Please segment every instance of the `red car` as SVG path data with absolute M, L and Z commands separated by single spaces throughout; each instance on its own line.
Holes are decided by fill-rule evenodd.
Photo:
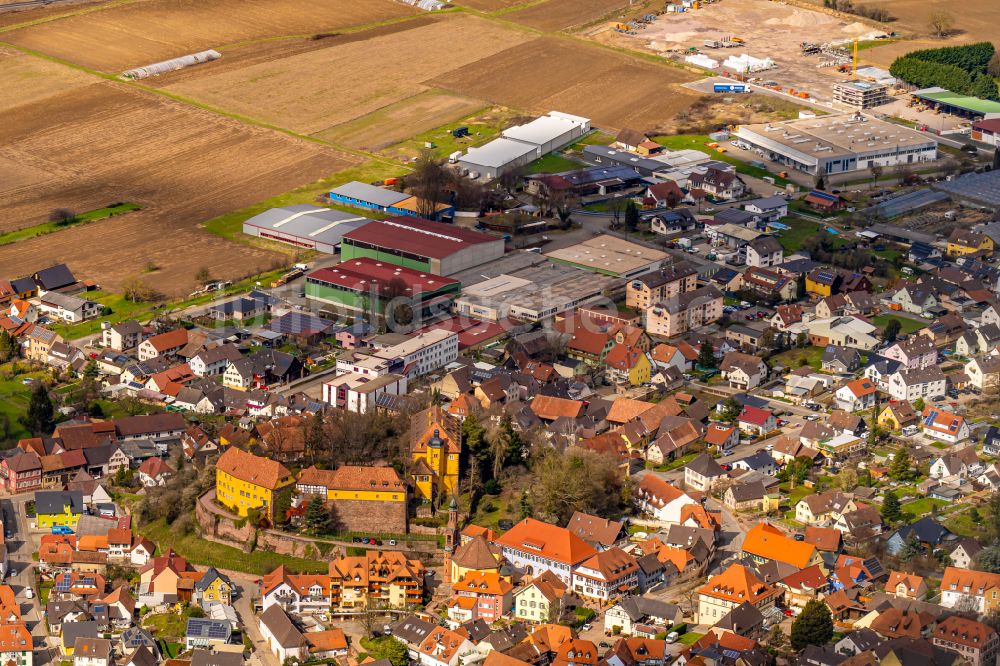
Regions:
M 782 610 L 782 611 L 785 616 L 792 617 L 794 614 L 792 610 L 787 608 Z

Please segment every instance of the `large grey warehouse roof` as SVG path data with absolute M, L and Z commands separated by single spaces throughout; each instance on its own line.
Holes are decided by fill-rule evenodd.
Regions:
M 244 224 L 324 243 L 337 244 L 343 235 L 372 221 L 371 219 L 353 214 L 306 204 L 300 204 L 285 207 L 269 209 L 247 220 Z
M 410 195 L 356 181 L 352 181 L 331 190 L 331 193 L 385 207 L 392 206 L 410 197 Z
M 468 164 L 494 168 L 502 166 L 538 150 L 537 146 L 505 138 L 498 138 L 478 148 L 470 148 L 467 154 L 461 158 L 460 162 Z
M 548 116 L 542 116 L 526 124 L 512 127 L 501 132 L 503 137 L 541 146 L 562 136 L 567 132 L 577 128 L 582 130 L 586 123 L 586 119 L 572 120 L 568 117 Z
M 936 183 L 932 185 L 933 189 L 945 192 L 959 199 L 986 206 L 1000 207 L 1000 171 L 996 170 L 982 173 L 970 173 L 959 176 L 950 181 Z

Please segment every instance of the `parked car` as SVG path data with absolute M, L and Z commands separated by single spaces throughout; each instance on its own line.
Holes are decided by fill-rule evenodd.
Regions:
M 55 535 L 71 535 L 75 533 L 70 527 L 62 525 L 56 525 L 51 527 L 51 533 Z
M 666 638 L 666 642 L 671 644 L 676 642 L 680 637 L 677 631 L 673 631 L 668 634 Z

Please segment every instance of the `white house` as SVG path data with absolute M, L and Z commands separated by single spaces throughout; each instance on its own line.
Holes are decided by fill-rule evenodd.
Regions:
M 49 291 L 40 297 L 39 310 L 45 314 L 69 322 L 81 322 L 100 315 L 103 310 L 102 304 L 72 295 Z
M 779 265 L 783 263 L 784 251 L 782 246 L 778 240 L 772 236 L 761 236 L 749 242 L 745 248 L 746 254 L 746 265 L 753 267 L 770 267 Z
M 898 341 L 880 353 L 883 357 L 900 362 L 905 370 L 922 369 L 937 365 L 938 353 L 932 342 L 928 337 L 921 335 L 914 335 L 903 341 Z
M 939 303 L 932 290 L 928 285 L 912 284 L 903 287 L 893 294 L 891 298 L 891 302 L 900 306 L 901 310 L 913 314 L 921 314 L 929 309 L 938 305 Z
M 308 645 L 303 635 L 295 626 L 287 614 L 280 606 L 272 605 L 259 616 L 258 625 L 261 635 L 269 650 L 277 657 L 279 662 L 283 663 L 290 658 L 304 661 L 308 653 Z
M 1000 385 L 1000 356 L 987 356 L 972 359 L 965 364 L 964 369 L 965 373 L 969 378 L 970 383 L 974 386 L 982 390 L 996 391 Z
M 945 395 L 947 379 L 938 366 L 934 366 L 925 369 L 899 370 L 888 378 L 886 390 L 893 398 L 912 402 L 918 398 L 931 398 Z
M 923 410 L 921 415 L 922 431 L 925 436 L 952 444 L 967 440 L 970 435 L 969 426 L 964 417 L 929 406 Z
M 744 210 L 753 214 L 757 220 L 768 223 L 778 221 L 779 219 L 788 215 L 788 204 L 787 200 L 780 196 L 771 196 L 753 200 L 747 203 L 743 206 Z
M 641 512 L 649 515 L 658 520 L 668 524 L 679 524 L 681 520 L 681 514 L 684 507 L 698 504 L 691 497 L 676 487 L 657 475 L 651 473 L 645 475 L 633 495 L 633 501 Z
M 188 363 L 192 373 L 200 377 L 211 376 L 223 374 L 231 362 L 238 360 L 242 355 L 234 344 L 224 344 L 201 352 L 192 358 Z
M 747 390 L 757 387 L 766 379 L 768 369 L 766 364 L 761 358 L 740 352 L 729 352 L 724 357 L 719 367 L 722 377 L 727 380 L 731 387 Z
M 115 351 L 122 352 L 130 351 L 136 348 L 142 339 L 143 329 L 141 325 L 136 320 L 130 320 L 113 325 L 108 322 L 102 323 L 102 345 Z
M 836 402 L 839 408 L 849 412 L 853 412 L 871 408 L 875 403 L 877 395 L 877 387 L 873 381 L 867 378 L 861 378 L 847 383 L 835 391 Z

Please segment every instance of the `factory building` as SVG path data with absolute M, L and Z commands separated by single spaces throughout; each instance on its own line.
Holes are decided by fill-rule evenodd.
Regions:
M 668 255 L 664 252 L 608 235 L 599 235 L 575 245 L 549 252 L 545 256 L 552 261 L 619 278 L 630 278 L 660 269 Z
M 455 206 L 426 201 L 412 195 L 356 181 L 352 181 L 331 190 L 328 195 L 330 200 L 353 207 L 374 210 L 401 217 L 427 217 L 437 220 L 454 218 Z
M 458 167 L 467 171 L 470 178 L 475 174 L 481 178 L 492 180 L 511 170 L 525 165 L 550 153 L 569 145 L 590 131 L 590 119 L 554 111 L 523 125 L 514 126 L 503 131 L 501 137 L 478 148 L 470 148 L 465 155 L 458 159 Z
M 741 125 L 735 135 L 764 158 L 812 175 L 845 174 L 865 170 L 872 166 L 889 167 L 900 164 L 917 164 L 937 159 L 937 144 L 933 139 L 920 132 L 859 113 L 852 113 L 770 123 Z
M 367 258 L 344 260 L 335 267 L 318 269 L 306 275 L 305 294 L 307 299 L 333 306 L 334 310 L 376 315 L 383 313 L 384 301 L 388 298 L 406 298 L 414 311 L 414 319 L 432 317 L 447 312 L 455 296 L 460 292 L 461 284 L 456 280 L 413 270 Z
M 835 83 L 833 87 L 833 97 L 835 101 L 858 110 L 863 110 L 889 103 L 888 85 L 856 80 L 849 80 Z
M 357 215 L 306 204 L 270 209 L 245 221 L 242 230 L 246 234 L 328 254 L 335 254 L 344 234 L 372 221 L 368 218 Z
M 461 227 L 417 218 L 397 217 L 368 223 L 344 235 L 341 245 L 341 254 L 344 260 L 359 258 L 367 258 L 435 275 L 449 275 L 496 259 L 504 255 L 504 241 L 499 238 Z

